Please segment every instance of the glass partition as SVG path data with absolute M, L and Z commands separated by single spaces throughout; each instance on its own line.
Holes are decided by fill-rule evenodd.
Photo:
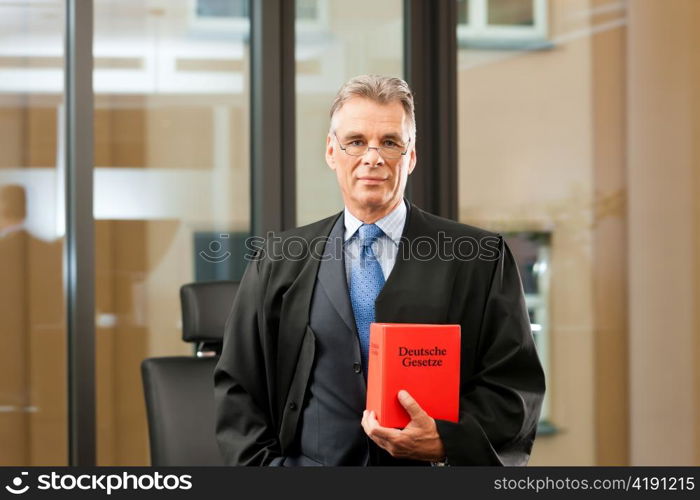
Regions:
M 296 7 L 296 153 L 296 173 L 297 225 L 303 225 L 328 216 L 342 209 L 343 203 L 335 175 L 325 164 L 325 142 L 329 124 L 329 108 L 336 93 L 343 83 L 354 76 L 370 73 L 403 77 L 403 2 L 399 0 L 387 0 L 380 2 L 365 0 L 350 2 L 342 0 L 297 0 Z
M 62 143 L 65 133 L 63 122 L 64 85 L 63 54 L 64 1 L 47 0 L 40 2 L 0 2 L 0 465 L 25 466 L 67 465 L 67 386 L 66 323 L 63 286 L 64 214 L 64 161 Z
M 594 465 L 601 448 L 603 423 L 624 414 L 626 403 L 615 395 L 624 394 L 624 366 L 613 362 L 602 364 L 598 359 L 620 360 L 621 339 L 626 335 L 625 268 L 609 266 L 618 259 L 624 263 L 625 235 L 624 187 L 620 181 L 625 175 L 624 145 L 625 115 L 624 70 L 626 63 L 624 47 L 626 16 L 624 3 L 604 6 L 588 1 L 498 0 L 457 0 L 460 14 L 458 29 L 458 104 L 459 220 L 504 234 L 519 262 L 536 344 L 547 375 L 547 394 L 531 465 Z M 616 400 L 615 406 L 603 407 L 596 402 Z M 526 44 L 529 35 L 538 43 Z M 484 31 L 470 30 L 479 24 Z
M 242 242 L 249 232 L 250 215 L 249 154 L 249 23 L 247 2 L 188 1 L 146 2 L 139 0 L 95 0 L 95 134 L 96 305 L 98 465 L 145 465 L 149 463 L 147 425 L 139 364 L 144 358 L 168 355 L 192 355 L 192 346 L 182 342 L 179 286 L 192 281 L 240 279 L 244 267 Z

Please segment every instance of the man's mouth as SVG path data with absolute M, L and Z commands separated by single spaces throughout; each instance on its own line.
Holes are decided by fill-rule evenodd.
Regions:
M 374 177 L 359 177 L 358 180 L 366 183 L 373 184 L 378 184 L 383 182 L 387 180 L 386 178 Z

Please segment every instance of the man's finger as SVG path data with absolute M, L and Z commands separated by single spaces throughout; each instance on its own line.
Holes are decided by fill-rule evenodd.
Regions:
M 368 434 L 371 437 L 376 437 L 383 440 L 394 442 L 401 438 L 401 431 L 396 429 L 383 427 L 377 425 L 375 426 L 370 426 Z
M 426 413 L 411 395 L 405 390 L 400 390 L 398 393 L 398 397 L 399 401 L 411 418 L 413 421 L 427 415 Z
M 366 433 L 368 433 L 370 428 L 369 417 L 369 411 L 365 410 L 363 412 L 363 416 L 361 422 L 361 424 Z
M 363 427 L 367 435 L 374 439 L 375 437 L 384 441 L 394 441 L 401 437 L 401 431 L 393 428 L 382 427 L 376 418 L 374 411 L 368 411 L 363 418 Z
M 364 410 L 362 419 L 361 424 L 366 434 L 370 435 L 369 434 L 372 429 L 373 428 L 378 425 L 378 422 L 374 416 L 374 413 L 368 410 Z

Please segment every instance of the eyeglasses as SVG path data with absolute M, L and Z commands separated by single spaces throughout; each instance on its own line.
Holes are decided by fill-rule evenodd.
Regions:
M 334 131 L 334 136 L 335 136 L 340 148 L 348 155 L 357 157 L 365 155 L 370 149 L 375 149 L 383 158 L 390 159 L 397 159 L 407 154 L 408 149 L 408 144 L 405 146 L 390 139 L 385 140 L 386 144 L 382 146 L 375 147 L 371 147 L 363 141 L 358 139 L 352 141 L 344 147 Z M 410 137 L 408 142 L 410 143 Z

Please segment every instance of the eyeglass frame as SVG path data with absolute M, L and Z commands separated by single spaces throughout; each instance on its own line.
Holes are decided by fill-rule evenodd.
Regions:
M 383 155 L 381 149 L 384 146 L 371 146 L 367 145 L 367 149 L 362 154 L 358 155 L 354 155 L 347 152 L 347 147 L 343 147 L 343 146 L 337 135 L 336 131 L 332 131 L 335 137 L 341 150 L 349 156 L 354 157 L 361 157 L 368 153 L 371 149 L 375 149 L 379 155 L 384 158 L 393 159 L 398 159 L 407 154 L 409 150 L 411 138 L 409 137 L 406 145 L 406 149 L 395 158 L 387 157 Z

